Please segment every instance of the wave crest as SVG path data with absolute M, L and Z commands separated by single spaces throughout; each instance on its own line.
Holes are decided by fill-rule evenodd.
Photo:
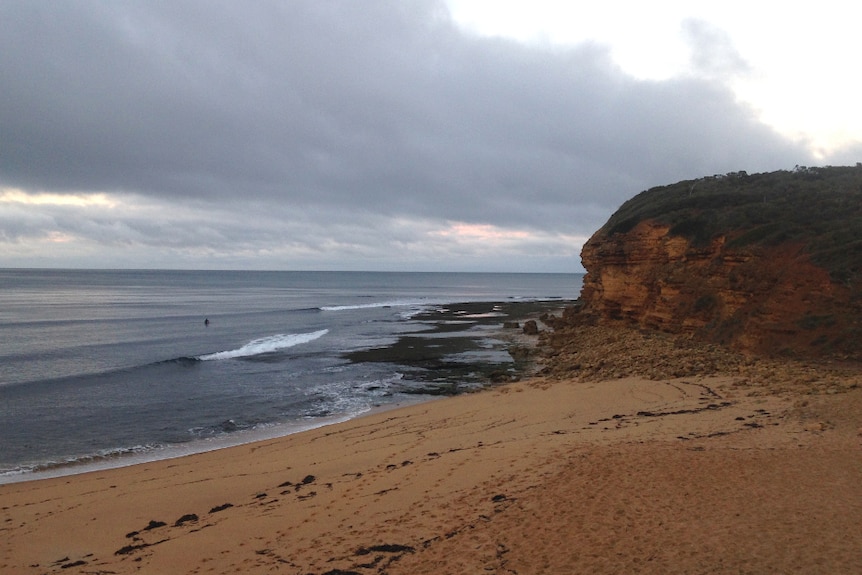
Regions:
M 224 351 L 198 356 L 199 360 L 203 361 L 229 359 L 248 357 L 277 351 L 313 341 L 327 334 L 329 330 L 324 329 L 313 332 L 297 334 L 279 334 L 253 340 L 237 349 Z
M 381 308 L 404 307 L 415 307 L 428 305 L 430 301 L 424 300 L 396 300 L 392 301 L 385 301 L 361 304 L 322 306 L 318 309 L 322 311 L 338 311 L 355 310 Z

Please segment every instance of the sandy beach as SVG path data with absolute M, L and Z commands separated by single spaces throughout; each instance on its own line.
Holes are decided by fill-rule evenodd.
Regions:
M 606 381 L 533 379 L 477 393 L 410 406 L 279 439 L 175 459 L 88 474 L 0 486 L 0 572 L 13 574 L 78 573 L 221 573 L 357 574 L 386 573 L 862 573 L 862 389 L 852 384 L 838 394 L 752 393 L 740 389 L 734 377 L 693 377 L 655 381 L 628 377 Z

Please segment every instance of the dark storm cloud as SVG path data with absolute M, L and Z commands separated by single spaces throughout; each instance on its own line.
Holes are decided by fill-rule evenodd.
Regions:
M 443 3 L 427 0 L 358 2 L 317 0 L 282 2 L 42 2 L 0 2 L 0 185 L 31 191 L 125 193 L 184 210 L 195 209 L 218 224 L 194 226 L 199 230 L 218 227 L 233 245 L 267 234 L 224 218 L 225 214 L 258 222 L 311 217 L 334 234 L 339 214 L 347 213 L 357 226 L 362 217 L 473 222 L 589 235 L 620 202 L 647 187 L 684 178 L 737 170 L 760 171 L 809 163 L 809 155 L 758 122 L 751 111 L 737 102 L 719 77 L 742 66 L 726 45 L 718 52 L 707 51 L 715 32 L 690 24 L 695 59 L 710 67 L 712 75 L 659 82 L 634 80 L 614 66 L 605 47 L 589 45 L 564 50 L 532 48 L 508 41 L 467 36 L 453 24 Z M 175 237 L 155 223 L 134 222 L 134 238 Z M 273 231 L 279 241 L 304 241 Z

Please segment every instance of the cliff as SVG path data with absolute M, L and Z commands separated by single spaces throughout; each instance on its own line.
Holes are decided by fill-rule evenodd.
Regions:
M 862 165 L 846 168 L 798 168 L 794 171 L 749 175 L 743 172 L 688 181 L 649 190 L 626 202 L 584 246 L 581 257 L 587 272 L 581 297 L 584 305 L 582 315 L 600 322 L 619 321 L 762 354 L 785 354 L 799 357 L 822 356 L 862 359 Z

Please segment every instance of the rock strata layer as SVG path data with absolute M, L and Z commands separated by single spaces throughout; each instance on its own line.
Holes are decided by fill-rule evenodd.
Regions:
M 635 199 L 647 206 L 653 193 L 672 216 L 632 217 L 620 223 L 616 215 L 586 243 L 582 251 L 582 262 L 587 271 L 581 296 L 584 315 L 602 323 L 617 321 L 761 354 L 852 359 L 862 359 L 859 342 L 862 335 L 862 296 L 858 279 L 845 271 L 859 268 L 856 256 L 845 258 L 841 275 L 815 262 L 810 245 L 824 234 L 799 224 L 794 205 L 782 206 L 785 212 L 772 211 L 752 225 L 751 214 L 764 209 L 751 201 L 741 216 L 739 207 L 749 196 L 708 197 L 709 210 L 694 203 L 689 185 L 680 191 L 669 188 L 646 192 Z M 783 219 L 789 211 L 787 227 L 793 231 L 784 242 L 774 237 L 765 242 L 747 241 L 764 228 L 775 229 L 777 224 L 762 221 Z M 845 242 L 838 242 L 833 250 L 853 250 L 862 238 L 849 237 Z M 667 197 L 674 192 L 680 197 L 674 205 Z M 830 222 L 820 220 L 820 229 L 828 229 Z M 701 233 L 699 227 L 708 228 L 709 233 Z M 847 224 L 840 220 L 835 227 Z

